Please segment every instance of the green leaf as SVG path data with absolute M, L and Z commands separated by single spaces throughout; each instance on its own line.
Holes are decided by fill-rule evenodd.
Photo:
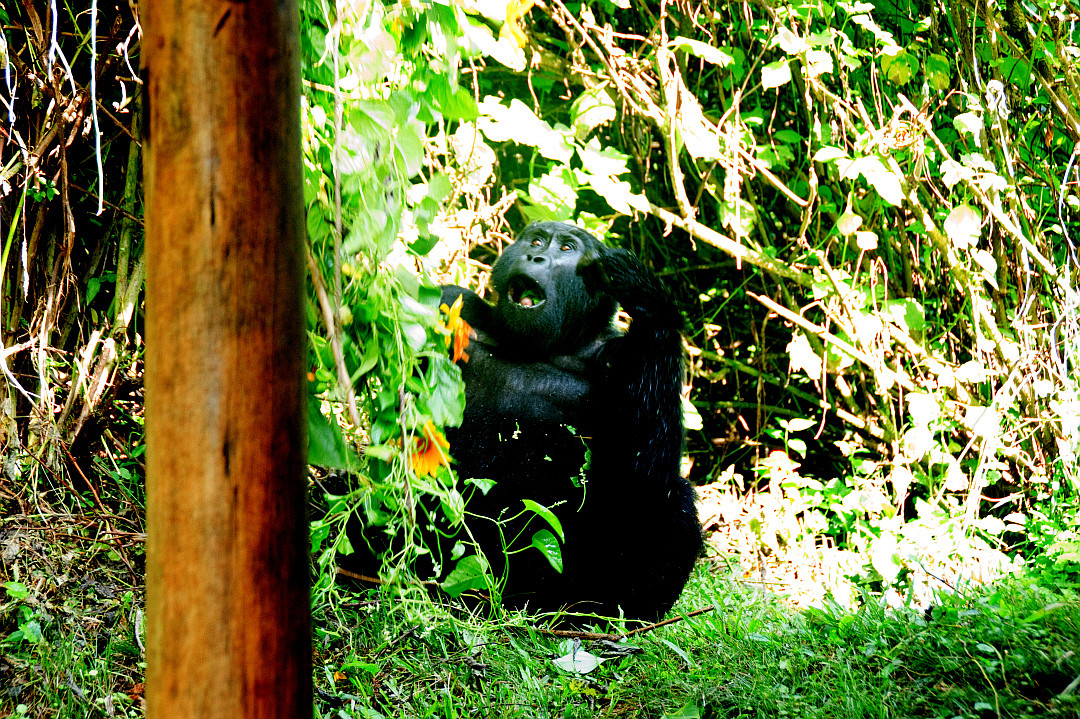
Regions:
M 30 620 L 20 625 L 20 629 L 18 631 L 22 633 L 22 638 L 33 644 L 40 644 L 43 640 L 42 631 L 39 622 L 35 620 Z
M 452 489 L 442 498 L 440 503 L 444 515 L 452 526 L 459 526 L 462 522 L 464 518 L 464 499 L 459 491 Z
M 412 124 L 402 124 L 398 128 L 395 146 L 407 177 L 413 177 L 419 172 L 422 165 L 424 154 L 424 142 L 417 127 Z
M 484 496 L 495 486 L 496 482 L 493 480 L 485 478 L 468 478 L 464 481 L 468 484 L 471 484 L 477 487 Z
M 560 544 L 558 539 L 549 531 L 544 529 L 538 531 L 532 536 L 531 545 L 537 549 L 543 554 L 550 564 L 557 572 L 561 573 L 563 569 L 563 563 Z
M 925 315 L 922 305 L 917 300 L 909 298 L 888 300 L 883 308 L 886 319 L 902 329 L 909 334 L 914 335 L 924 332 L 927 326 L 925 319 Z
M 928 83 L 934 90 L 941 91 L 947 90 L 951 85 L 951 68 L 949 59 L 945 55 L 939 54 L 930 54 L 926 60 L 926 74 Z
M 461 425 L 464 408 L 464 384 L 460 370 L 447 355 L 437 355 L 429 358 L 428 377 L 427 385 L 431 388 L 426 403 L 433 420 L 437 425 L 455 427 Z
M 486 589 L 490 586 L 487 578 L 488 568 L 487 563 L 478 555 L 469 555 L 458 562 L 454 569 L 441 584 L 442 589 L 451 597 L 457 597 L 466 591 Z
M 677 645 L 667 639 L 661 639 L 661 642 L 668 646 L 671 649 L 686 663 L 688 667 L 692 668 L 696 666 L 696 664 L 690 657 L 687 652 Z
M 359 466 L 359 457 L 346 444 L 340 428 L 336 423 L 332 423 L 321 413 L 321 401 L 314 393 L 308 392 L 308 464 L 324 467 L 340 469 L 347 469 Z
M 692 700 L 688 703 L 679 709 L 663 714 L 661 719 L 700 719 L 701 715 L 701 708 Z
M 571 124 L 576 138 L 583 141 L 592 130 L 615 119 L 616 115 L 616 109 L 614 101 L 604 86 L 598 86 L 584 91 L 576 98 L 571 107 Z
M 1030 88 L 1033 79 L 1031 67 L 1024 58 L 1007 57 L 1002 61 L 1001 70 L 1001 76 L 1005 83 L 1016 87 L 1022 91 L 1026 91 Z
M 551 214 L 550 219 L 559 220 L 567 220 L 571 218 L 577 201 L 578 184 L 573 172 L 569 167 L 562 165 L 554 168 L 549 172 L 530 183 L 528 197 L 541 206 L 549 210 Z
M 910 81 L 918 66 L 916 58 L 910 53 L 898 46 L 893 46 L 884 50 L 881 59 L 882 70 L 891 82 L 898 85 L 903 85 Z
M 441 85 L 435 84 L 435 101 L 440 113 L 448 120 L 454 120 L 473 121 L 478 115 L 478 108 L 472 93 L 463 87 L 450 88 L 448 83 Z
M 3 585 L 8 595 L 14 599 L 19 600 L 26 599 L 29 595 L 29 590 L 24 584 L 14 581 L 4 582 Z
M 873 34 L 877 40 L 879 44 L 895 47 L 896 45 L 894 37 L 891 33 L 880 28 L 870 15 L 862 14 L 856 14 L 851 17 L 853 22 Z M 869 3 L 859 3 L 853 6 L 859 10 L 873 10 L 874 6 Z
M 545 520 L 555 531 L 560 539 L 565 539 L 561 523 L 557 516 L 548 508 L 530 499 L 524 499 L 523 502 L 527 510 L 531 511 Z

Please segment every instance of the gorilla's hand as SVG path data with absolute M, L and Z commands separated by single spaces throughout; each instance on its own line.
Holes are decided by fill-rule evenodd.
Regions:
M 681 327 L 682 321 L 667 292 L 657 277 L 632 253 L 624 249 L 598 245 L 585 251 L 576 268 L 577 273 L 591 292 L 610 294 L 622 305 L 623 309 L 635 319 L 653 319 L 670 326 Z

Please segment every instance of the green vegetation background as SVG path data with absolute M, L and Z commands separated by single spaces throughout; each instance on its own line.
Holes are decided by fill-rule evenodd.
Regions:
M 310 269 L 311 421 L 312 518 L 318 716 L 1078 716 L 1080 442 L 1080 297 L 1077 290 L 1080 9 L 1050 2 L 601 2 L 332 3 L 302 0 L 304 150 Z M 142 715 L 142 258 L 137 10 L 134 5 L 23 2 L 2 7 L 0 162 L 0 388 L 0 716 Z M 687 473 L 698 486 L 711 548 L 676 611 L 713 609 L 619 643 L 542 634 L 543 620 L 432 602 L 408 571 L 423 545 L 409 534 L 426 506 L 450 522 L 468 521 L 465 494 L 438 439 L 462 413 L 461 381 L 449 358 L 456 322 L 438 307 L 438 283 L 482 285 L 493 258 L 521 227 L 537 218 L 575 222 L 638 254 L 667 280 L 688 320 Z M 335 558 L 351 551 L 340 530 L 350 510 L 406 539 L 393 545 L 379 592 L 358 595 L 336 585 Z M 460 565 L 448 592 L 498 587 L 477 562 Z

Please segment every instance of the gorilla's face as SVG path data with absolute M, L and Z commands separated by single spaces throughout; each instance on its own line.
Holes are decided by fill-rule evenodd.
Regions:
M 496 312 L 508 338 L 524 345 L 523 349 L 557 350 L 566 351 L 578 348 L 583 337 L 594 336 L 609 323 L 615 310 L 615 300 L 605 295 L 595 295 L 589 292 L 577 271 L 581 259 L 603 249 L 598 241 L 580 229 L 563 223 L 545 222 L 529 225 L 497 260 L 492 273 L 492 285 L 497 295 Z

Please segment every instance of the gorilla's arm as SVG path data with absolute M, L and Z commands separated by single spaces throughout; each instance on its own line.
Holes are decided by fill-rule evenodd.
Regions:
M 681 396 L 683 365 L 682 333 L 683 320 L 671 297 L 658 278 L 633 254 L 624 250 L 598 246 L 579 263 L 578 271 L 591 290 L 605 292 L 613 296 L 633 320 L 625 334 L 608 342 L 601 356 L 601 363 L 608 368 L 608 399 L 615 403 L 616 416 L 633 418 L 624 422 L 630 446 L 638 448 L 631 466 L 637 477 L 663 477 L 673 481 L 678 478 L 683 439 Z

